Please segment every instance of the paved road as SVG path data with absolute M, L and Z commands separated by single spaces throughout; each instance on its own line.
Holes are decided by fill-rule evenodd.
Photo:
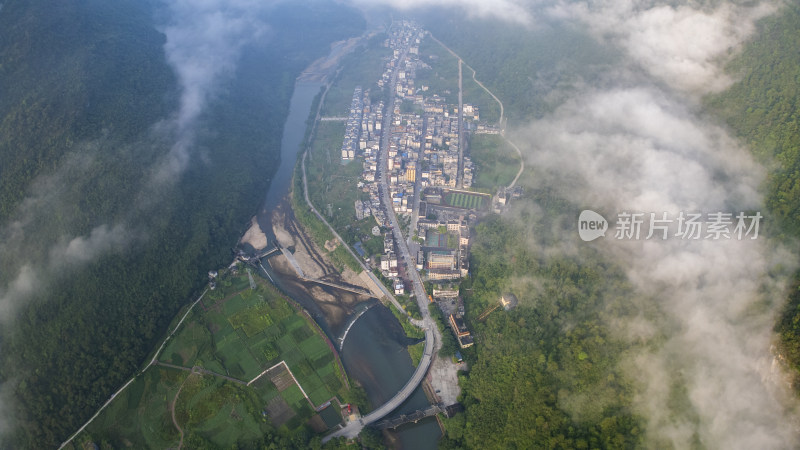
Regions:
M 462 69 L 463 61 L 458 57 L 458 100 L 459 104 L 458 111 L 458 144 L 459 152 L 457 174 L 457 189 L 463 189 L 464 153 L 464 142 L 465 142 L 463 134 L 463 101 L 462 78 Z
M 389 86 L 389 92 L 392 93 L 384 119 L 379 156 L 379 179 L 382 203 L 387 217 L 391 225 L 393 236 L 395 240 L 400 261 L 410 268 L 407 272 L 412 281 L 413 291 L 423 319 L 421 323 L 415 320 L 414 323 L 433 331 L 432 335 L 435 339 L 435 349 L 441 348 L 441 336 L 437 327 L 430 315 L 427 298 L 422 281 L 410 256 L 407 242 L 403 234 L 392 205 L 389 188 L 389 181 L 387 172 L 388 164 L 388 154 L 391 135 L 391 124 L 393 123 L 394 105 L 396 98 L 397 69 L 393 74 Z M 403 61 L 407 56 L 408 48 L 402 51 L 399 61 Z
M 158 361 L 156 365 L 175 369 L 185 371 L 196 374 L 203 374 L 216 377 L 221 378 L 234 383 L 242 385 L 247 385 L 248 383 L 242 380 L 225 375 L 217 373 L 199 366 L 194 366 L 191 368 L 186 367 Z
M 305 150 L 301 160 L 301 171 L 302 175 L 304 199 L 311 210 L 325 225 L 360 265 L 365 272 L 380 289 L 388 300 L 400 311 L 405 314 L 405 310 L 392 294 L 353 251 L 321 214 L 319 213 L 310 200 L 308 190 L 307 175 L 305 165 L 309 150 Z M 316 123 L 320 120 L 320 112 L 326 96 L 329 83 L 321 98 L 315 119 L 314 127 L 309 135 L 307 143 L 308 145 L 313 138 Z M 385 119 L 383 126 L 382 142 L 386 142 L 388 147 L 388 138 L 383 137 L 388 136 L 388 132 L 391 122 Z M 420 326 L 419 323 L 408 317 L 415 325 Z M 309 148 L 310 144 L 305 147 Z M 394 80 L 396 83 L 396 76 Z M 384 165 L 386 161 L 384 158 Z

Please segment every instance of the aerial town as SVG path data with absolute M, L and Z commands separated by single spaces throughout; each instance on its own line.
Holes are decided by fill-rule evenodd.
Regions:
M 415 267 L 404 267 L 393 232 L 387 232 L 384 237 L 384 250 L 378 266 L 383 275 L 391 280 L 395 294 L 404 294 L 409 283 L 406 271 L 417 269 L 424 280 L 434 282 L 455 282 L 469 273 L 470 226 L 493 201 L 492 195 L 471 191 L 475 169 L 470 157 L 464 154 L 468 133 L 498 134 L 499 127 L 480 122 L 480 111 L 476 105 L 461 102 L 460 91 L 458 103 L 452 104 L 437 93 L 428 94 L 430 87 L 415 82 L 417 71 L 431 68 L 420 56 L 420 44 L 427 33 L 410 22 L 403 22 L 402 26 L 395 27 L 383 45 L 392 49 L 392 56 L 388 60 L 378 86 L 392 90 L 394 108 L 385 122 L 383 101 L 371 102 L 369 90 L 355 87 L 341 150 L 342 165 L 362 158 L 363 170 L 359 187 L 370 195 L 367 201 L 355 200 L 356 219 L 373 216 L 379 226 L 392 228 L 383 200 L 383 189 L 388 190 L 391 208 L 402 224 L 409 253 Z M 433 296 L 451 320 L 462 324 L 463 304 L 459 309 L 460 299 Z M 464 327 L 456 327 L 462 348 L 472 344 Z M 506 197 L 504 192 L 493 200 L 505 204 Z

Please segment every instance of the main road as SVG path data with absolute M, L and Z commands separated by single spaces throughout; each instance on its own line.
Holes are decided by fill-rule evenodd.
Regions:
M 379 186 L 383 208 L 390 225 L 400 258 L 409 268 L 406 272 L 411 278 L 414 294 L 423 318 L 422 321 L 412 321 L 417 325 L 423 327 L 425 332 L 425 345 L 423 355 L 417 368 L 411 378 L 395 396 L 383 405 L 358 420 L 352 421 L 344 427 L 325 437 L 322 442 L 341 436 L 349 438 L 357 437 L 363 427 L 383 418 L 403 403 L 413 393 L 427 373 L 435 353 L 441 345 L 441 335 L 428 310 L 427 299 L 421 279 L 410 257 L 407 243 L 403 235 L 393 208 L 388 181 L 388 155 L 396 96 L 397 73 L 409 50 L 405 47 L 399 59 L 400 64 L 393 71 L 389 85 L 390 98 L 382 127 L 382 132 L 379 156 Z
M 430 33 L 431 38 L 439 44 L 446 50 L 459 60 L 459 69 L 461 69 L 461 65 L 462 63 L 468 67 L 472 72 L 472 79 L 477 84 L 486 92 L 498 103 L 500 110 L 500 116 L 498 121 L 498 125 L 501 130 L 501 135 L 504 139 L 517 153 L 520 159 L 520 168 L 515 177 L 506 189 L 512 189 L 519 179 L 525 169 L 524 158 L 521 151 L 518 146 L 511 141 L 505 134 L 504 115 L 504 106 L 500 99 L 481 82 L 476 77 L 476 70 L 464 62 L 461 57 L 431 34 Z M 459 70 L 459 87 L 461 80 L 461 70 Z M 459 89 L 460 95 L 461 93 L 461 89 Z M 458 130 L 461 130 L 460 125 Z
M 379 158 L 379 188 L 381 196 L 382 206 L 390 225 L 400 258 L 409 270 L 405 271 L 410 275 L 415 296 L 418 303 L 424 320 L 430 323 L 430 315 L 425 301 L 427 297 L 421 280 L 410 257 L 407 244 L 393 208 L 389 185 L 388 166 L 388 155 L 392 131 L 393 116 L 396 99 L 396 93 L 397 73 L 408 53 L 408 49 L 404 48 L 400 57 L 398 66 L 393 71 L 389 86 L 390 100 L 387 106 L 387 111 L 383 119 Z

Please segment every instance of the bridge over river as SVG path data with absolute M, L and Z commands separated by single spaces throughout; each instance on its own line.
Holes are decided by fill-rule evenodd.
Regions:
M 441 404 L 430 405 L 428 408 L 418 410 L 409 414 L 403 414 L 397 417 L 390 419 L 386 419 L 376 423 L 372 426 L 380 430 L 389 428 L 394 429 L 404 424 L 413 422 L 415 423 L 425 418 L 441 413 L 446 413 L 446 408 Z
M 434 334 L 430 326 L 425 329 L 425 345 L 423 355 L 413 375 L 400 391 L 386 403 L 359 419 L 350 422 L 345 426 L 323 438 L 323 444 L 333 438 L 343 436 L 343 437 L 352 438 L 356 437 L 364 427 L 380 420 L 401 405 L 411 395 L 421 382 L 425 376 L 432 360 L 434 349 Z

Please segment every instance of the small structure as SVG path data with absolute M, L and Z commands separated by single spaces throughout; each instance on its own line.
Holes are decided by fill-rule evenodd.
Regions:
M 502 306 L 505 311 L 509 311 L 515 308 L 518 304 L 518 299 L 514 294 L 510 293 L 503 293 L 498 302 L 490 305 L 487 309 L 482 312 L 477 319 L 478 321 L 482 321 L 486 319 L 486 317 L 498 308 Z
M 514 294 L 510 293 L 504 293 L 499 300 L 501 305 L 505 311 L 508 311 L 515 308 L 518 304 L 518 299 Z

